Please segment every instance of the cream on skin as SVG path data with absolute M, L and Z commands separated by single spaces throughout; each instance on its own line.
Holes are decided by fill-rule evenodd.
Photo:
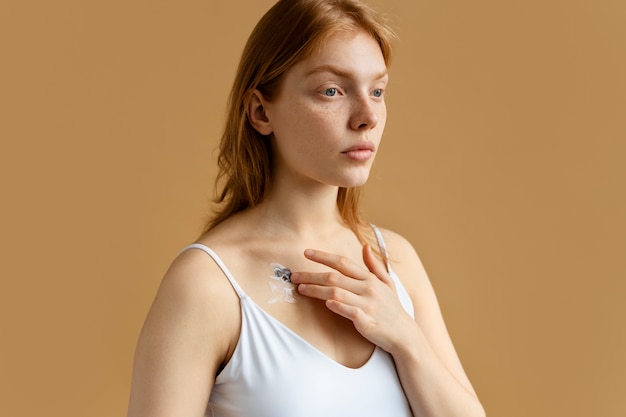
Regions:
M 336 189 L 328 186 L 355 187 L 365 183 L 381 139 L 386 119 L 384 94 L 388 79 L 387 70 L 379 46 L 371 36 L 362 31 L 336 33 L 313 55 L 297 64 L 285 74 L 280 93 L 271 103 L 260 98 L 267 122 L 262 133 L 275 135 L 272 144 L 275 157 L 275 187 L 291 198 L 295 205 L 289 211 L 295 224 L 305 224 L 315 205 L 312 200 L 334 204 Z M 290 277 L 301 295 L 322 300 L 329 310 L 352 321 L 357 331 L 368 340 L 392 354 L 404 389 L 415 415 L 426 416 L 484 416 L 484 412 L 449 340 L 434 294 L 422 266 L 410 245 L 406 245 L 406 253 L 395 252 L 400 262 L 398 270 L 407 269 L 402 276 L 422 275 L 418 290 L 410 292 L 420 316 L 414 321 L 397 302 L 397 296 L 385 268 L 366 245 L 363 250 L 364 266 L 339 255 L 311 249 L 305 251 L 305 258 L 333 269 L 336 273 L 295 271 Z M 316 211 L 323 213 L 321 202 Z
M 379 45 L 370 35 L 358 30 L 333 33 L 312 55 L 290 68 L 282 78 L 280 92 L 269 102 L 257 90 L 246 104 L 249 122 L 262 134 L 268 136 L 272 147 L 272 186 L 262 202 L 231 216 L 201 237 L 197 242 L 216 249 L 226 264 L 234 266 L 240 282 L 252 300 L 267 300 L 267 281 L 261 280 L 264 267 L 273 283 L 284 282 L 271 268 L 274 261 L 297 269 L 289 276 L 297 303 L 281 302 L 264 304 L 272 315 L 321 352 L 346 367 L 357 368 L 364 365 L 377 345 L 392 355 L 400 381 L 414 415 L 424 417 L 484 417 L 484 413 L 449 339 L 433 289 L 418 257 L 409 242 L 393 232 L 382 230 L 392 258 L 393 267 L 414 304 L 415 320 L 404 309 L 385 266 L 368 245 L 363 246 L 342 219 L 337 206 L 337 187 L 355 187 L 364 184 L 379 146 L 386 119 L 385 97 L 387 70 Z M 177 258 L 163 280 L 138 344 L 135 377 L 129 416 L 204 415 L 217 373 L 231 358 L 240 336 L 241 317 L 239 299 L 217 265 L 199 251 L 188 251 Z M 282 292 L 278 291 L 278 301 L 284 301 Z

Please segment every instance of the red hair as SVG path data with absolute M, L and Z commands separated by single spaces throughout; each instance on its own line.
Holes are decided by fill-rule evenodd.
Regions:
M 280 0 L 260 20 L 252 32 L 244 49 L 229 99 L 226 122 L 219 149 L 218 164 L 219 169 L 216 181 L 216 198 L 217 208 L 205 227 L 206 232 L 237 212 L 254 206 L 263 201 L 272 183 L 271 172 L 272 156 L 268 141 L 254 129 L 247 118 L 246 107 L 253 91 L 257 88 L 269 101 L 278 93 L 282 77 L 292 66 L 311 55 L 331 35 L 340 30 L 364 30 L 378 42 L 386 65 L 390 63 L 393 32 L 380 15 L 364 4 L 356 0 Z M 343 221 L 353 230 L 361 242 L 365 243 L 360 229 L 365 225 L 359 214 L 358 207 L 360 187 L 352 188 L 338 188 L 337 205 Z

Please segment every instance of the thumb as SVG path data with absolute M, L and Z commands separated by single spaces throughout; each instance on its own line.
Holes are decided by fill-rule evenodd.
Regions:
M 363 260 L 365 264 L 369 271 L 375 275 L 382 281 L 386 283 L 391 283 L 392 281 L 383 262 L 373 253 L 371 246 L 367 244 L 363 246 L 362 254 L 363 252 Z

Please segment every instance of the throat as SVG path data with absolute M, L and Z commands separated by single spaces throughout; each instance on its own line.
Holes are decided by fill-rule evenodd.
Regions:
M 288 195 L 280 197 L 272 196 L 252 209 L 251 213 L 255 218 L 254 223 L 260 226 L 270 238 L 282 239 L 287 238 L 294 238 L 308 241 L 314 238 L 318 239 L 322 236 L 331 236 L 336 233 L 338 228 L 346 228 L 337 205 L 337 195 L 336 190 L 327 201 L 322 201 L 309 195 Z

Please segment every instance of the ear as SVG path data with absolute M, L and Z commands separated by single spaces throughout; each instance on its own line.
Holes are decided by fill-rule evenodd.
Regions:
M 246 108 L 248 119 L 253 127 L 261 134 L 266 136 L 271 134 L 273 131 L 270 121 L 266 113 L 266 101 L 262 94 L 259 90 L 255 89 L 252 93 L 248 101 Z

